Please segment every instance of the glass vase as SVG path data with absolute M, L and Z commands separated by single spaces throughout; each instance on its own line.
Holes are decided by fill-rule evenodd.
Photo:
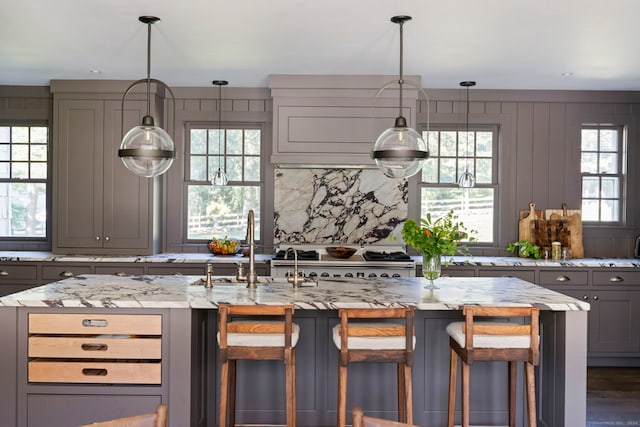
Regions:
M 436 279 L 440 277 L 441 273 L 441 255 L 438 254 L 433 256 L 423 255 L 423 262 L 422 267 L 423 275 L 429 282 L 429 288 L 437 288 L 433 283 Z

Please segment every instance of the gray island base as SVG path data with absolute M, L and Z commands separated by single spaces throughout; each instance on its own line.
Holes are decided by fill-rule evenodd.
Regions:
M 88 275 L 71 278 L 0 298 L 0 337 L 4 346 L 0 359 L 0 374 L 4 379 L 0 394 L 0 425 L 24 427 L 69 426 L 150 411 L 160 402 L 169 404 L 169 426 L 215 426 L 217 413 L 216 310 L 219 303 L 250 304 L 295 304 L 295 320 L 302 328 L 297 350 L 297 420 L 299 426 L 328 426 L 336 424 L 337 388 L 337 352 L 331 340 L 330 330 L 337 322 L 337 309 L 344 307 L 416 307 L 416 344 L 414 373 L 414 423 L 430 427 L 446 425 L 449 345 L 445 328 L 448 323 L 461 318 L 461 307 L 466 304 L 538 306 L 541 310 L 541 364 L 536 370 L 538 425 L 554 427 L 584 427 L 586 420 L 587 303 L 515 278 L 443 278 L 436 280 L 437 290 L 424 289 L 428 282 L 421 278 L 375 279 L 325 279 L 316 285 L 293 289 L 285 280 L 260 277 L 257 290 L 249 290 L 229 277 L 214 277 L 214 287 L 206 289 L 198 276 L 133 276 Z M 81 370 L 80 379 L 64 377 L 67 367 L 82 359 L 39 353 L 38 339 L 60 339 L 60 331 L 54 330 L 59 320 L 71 319 L 80 314 L 87 327 L 114 325 L 113 335 L 95 334 L 106 339 L 121 339 L 120 328 L 133 333 L 125 336 L 134 346 L 138 337 L 162 342 L 158 354 L 147 356 L 140 369 L 117 376 L 121 363 L 109 369 L 97 364 Z M 273 361 L 238 363 L 238 423 L 284 424 L 284 367 Z M 358 364 L 349 369 L 348 407 L 363 406 L 367 414 L 396 419 L 395 366 L 383 364 Z M 507 425 L 507 373 L 506 362 L 476 363 L 471 368 L 471 420 L 474 425 Z M 523 393 L 519 386 L 517 426 L 526 426 Z M 35 369 L 59 358 L 62 368 L 39 370 Z M 62 347 L 72 340 L 62 333 Z M 519 380 L 522 385 L 522 369 L 518 369 Z

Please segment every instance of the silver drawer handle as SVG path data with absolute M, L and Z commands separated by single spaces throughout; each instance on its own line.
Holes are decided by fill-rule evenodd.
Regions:
M 0 270 L 0 276 L 9 276 L 9 272 L 5 270 Z
M 623 282 L 624 279 L 622 277 L 618 276 L 614 276 L 609 279 L 610 282 Z
M 114 275 L 117 276 L 122 277 L 127 275 L 127 273 L 121 271 L 119 272 L 115 272 Z
M 69 271 L 64 271 L 60 273 L 61 278 L 62 277 L 66 277 L 66 278 L 75 276 L 74 275 L 73 272 Z
M 559 275 L 556 279 L 556 281 L 564 282 L 569 281 L 570 281 L 570 278 L 564 275 L 560 276 Z
M 83 319 L 82 321 L 82 325 L 86 327 L 104 327 L 108 326 L 108 321 L 104 319 Z

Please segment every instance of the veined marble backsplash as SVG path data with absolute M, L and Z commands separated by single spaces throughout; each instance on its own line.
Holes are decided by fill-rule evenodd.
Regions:
M 274 188 L 274 243 L 279 244 L 368 244 L 385 243 L 394 244 L 387 239 L 391 233 L 398 235 L 399 225 L 408 217 L 408 192 L 407 181 L 390 179 L 377 169 L 318 169 L 276 168 Z

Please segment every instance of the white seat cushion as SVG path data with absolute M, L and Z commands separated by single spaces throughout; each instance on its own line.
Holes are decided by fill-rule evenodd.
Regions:
M 249 347 L 284 347 L 284 334 L 263 334 L 241 333 L 227 333 L 227 343 L 228 347 L 238 347 L 242 346 Z M 293 323 L 292 340 L 292 347 L 295 347 L 299 339 L 300 327 L 295 323 Z M 271 321 L 262 321 L 258 322 L 246 321 L 236 321 L 235 323 L 281 323 L 283 322 Z M 220 334 L 218 331 L 217 336 L 218 345 L 220 342 Z
M 360 349 L 375 350 L 405 350 L 406 338 L 397 336 L 387 337 L 352 337 L 348 337 L 348 349 L 356 350 Z M 333 341 L 337 348 L 341 350 L 341 338 L 340 331 L 341 325 L 337 324 L 332 331 Z M 391 323 L 357 323 L 358 326 L 387 326 Z M 415 348 L 416 339 L 414 335 L 413 340 L 413 348 Z
M 496 335 L 474 334 L 473 341 L 473 348 L 529 348 L 531 344 L 529 335 Z M 465 334 L 463 331 L 464 322 L 453 322 L 447 326 L 446 330 L 450 337 L 452 337 L 463 349 L 465 346 Z M 474 322 L 474 325 L 482 324 L 501 325 L 509 325 L 509 323 L 489 322 Z

